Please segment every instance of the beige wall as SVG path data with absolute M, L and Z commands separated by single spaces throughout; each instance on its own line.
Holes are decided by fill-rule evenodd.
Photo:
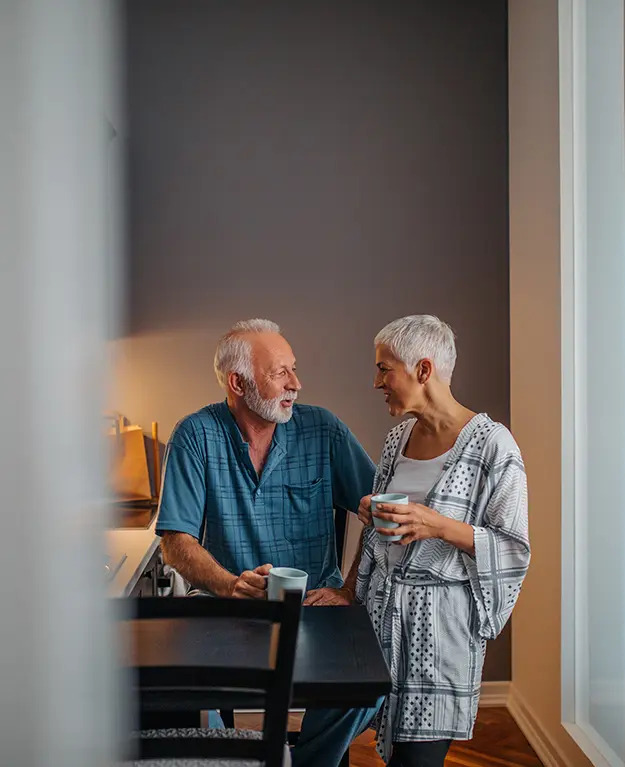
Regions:
M 589 764 L 561 724 L 561 640 L 561 413 L 560 350 L 560 270 L 558 68 L 558 0 L 509 0 L 510 219 L 511 396 L 511 424 L 526 461 L 530 495 L 530 532 L 533 550 L 532 563 L 513 621 L 512 685 L 511 708 L 546 764 L 568 764 L 576 767 Z
M 125 337 L 112 343 L 118 376 L 110 404 L 145 427 L 158 419 L 164 440 L 180 417 L 222 396 L 211 368 L 216 339 L 238 318 L 266 315 L 281 324 L 298 358 L 303 401 L 329 407 L 352 428 L 370 455 L 377 461 L 386 432 L 394 423 L 374 386 L 373 336 L 385 323 L 405 314 L 432 311 L 451 323 L 458 333 L 458 360 L 453 389 L 462 403 L 507 423 L 509 416 L 506 12 L 502 0 L 416 2 L 381 5 L 373 0 L 334 2 L 268 0 L 260 5 L 237 1 L 135 0 L 127 4 L 129 136 L 129 314 Z M 511 678 L 508 628 L 489 649 L 485 675 L 491 681 Z

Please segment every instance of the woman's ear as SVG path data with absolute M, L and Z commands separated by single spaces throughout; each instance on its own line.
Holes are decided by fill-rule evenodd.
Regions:
M 432 362 L 428 359 L 421 359 L 417 366 L 417 379 L 420 384 L 424 385 L 430 378 L 432 374 L 433 370 L 433 366 Z

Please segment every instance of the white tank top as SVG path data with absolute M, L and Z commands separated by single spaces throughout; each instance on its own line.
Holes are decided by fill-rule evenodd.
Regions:
M 440 476 L 450 451 L 429 460 L 419 460 L 408 458 L 403 455 L 403 450 L 408 439 L 410 430 L 404 431 L 405 437 L 397 456 L 394 473 L 391 481 L 385 492 L 390 493 L 400 493 L 408 495 L 410 502 L 424 504 L 426 497 Z M 402 556 L 406 547 L 399 543 L 389 542 L 387 546 L 387 568 L 389 573 Z

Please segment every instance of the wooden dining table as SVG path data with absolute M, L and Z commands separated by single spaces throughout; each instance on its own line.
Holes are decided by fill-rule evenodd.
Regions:
M 193 685 L 194 669 L 218 666 L 267 667 L 271 627 L 255 620 L 199 618 L 195 617 L 124 621 L 128 634 L 124 652 L 124 664 L 133 676 L 142 712 L 191 712 L 216 708 L 247 709 L 262 708 L 262 702 L 252 693 L 233 693 L 224 706 L 223 692 L 216 700 L 213 693 Z M 363 606 L 319 607 L 304 607 L 299 631 L 294 672 L 292 708 L 369 707 L 391 690 L 390 675 L 368 615 Z

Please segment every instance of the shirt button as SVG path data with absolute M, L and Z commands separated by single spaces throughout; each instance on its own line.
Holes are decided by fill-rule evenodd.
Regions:
M 259 497 L 262 493 L 262 492 L 259 488 L 257 491 L 257 495 L 259 495 Z

